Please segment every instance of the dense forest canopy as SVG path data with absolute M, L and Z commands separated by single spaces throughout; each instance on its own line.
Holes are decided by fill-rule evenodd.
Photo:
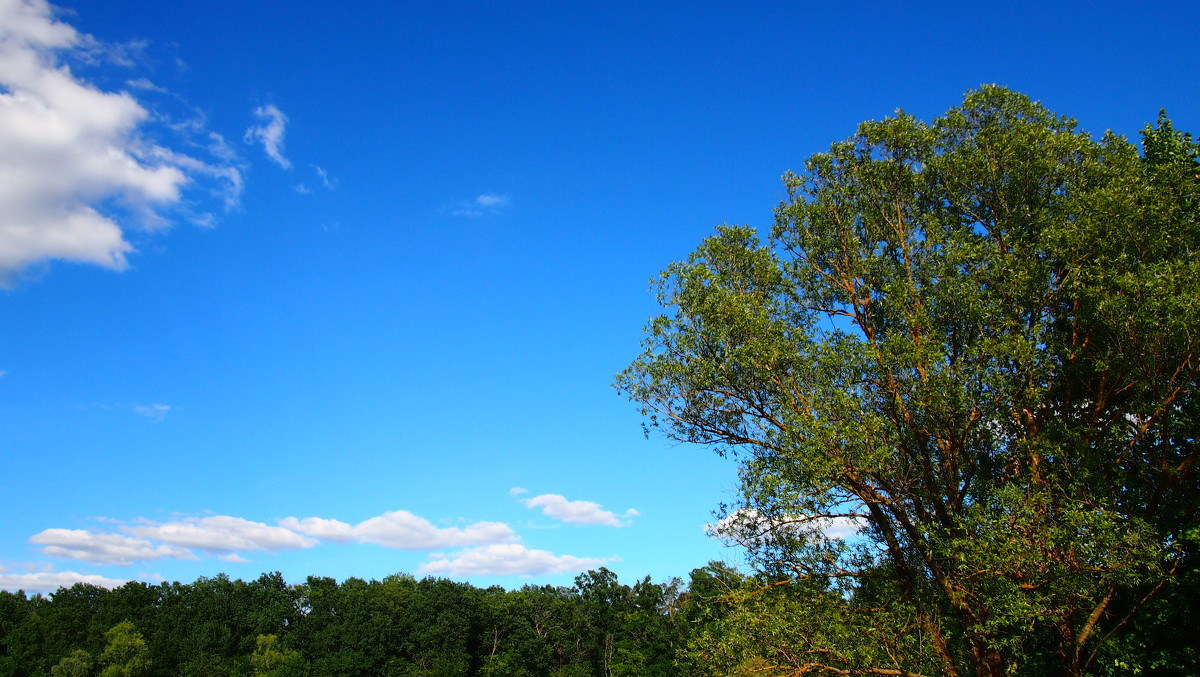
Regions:
M 81 583 L 44 597 L 0 592 L 0 676 L 48 675 L 465 675 L 670 675 L 681 642 L 682 610 L 688 607 L 678 580 L 655 585 L 648 578 L 626 586 L 607 568 L 580 574 L 572 587 L 530 586 L 511 591 L 496 587 L 484 589 L 448 580 L 397 575 L 374 581 L 312 577 L 302 584 L 288 585 L 277 572 L 249 582 L 218 576 L 187 584 L 131 582 L 113 591 Z

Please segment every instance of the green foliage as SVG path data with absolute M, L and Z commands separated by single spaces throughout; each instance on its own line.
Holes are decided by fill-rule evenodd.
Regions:
M 256 649 L 249 659 L 255 677 L 284 677 L 290 675 L 304 674 L 306 666 L 302 655 L 298 652 L 284 648 L 280 645 L 278 636 L 272 634 L 268 635 L 257 635 L 256 640 Z
M 100 657 L 101 664 L 105 666 L 101 672 L 101 677 L 140 677 L 149 674 L 151 665 L 149 653 L 142 635 L 136 631 L 133 624 L 128 621 L 122 621 L 105 633 L 108 643 Z
M 730 612 L 720 623 L 763 644 L 755 655 L 765 671 L 928 671 L 930 654 L 946 674 L 1001 675 L 1052 659 L 1058 672 L 1081 675 L 1095 660 L 1102 640 L 1138 611 L 1120 599 L 1153 591 L 1179 569 L 1181 529 L 1196 522 L 1197 328 L 1200 324 L 1200 223 L 1197 216 L 1196 145 L 1162 118 L 1146 135 L 1146 158 L 1113 134 L 1096 141 L 1027 97 L 987 86 L 929 125 L 905 114 L 860 125 L 857 135 L 808 160 L 804 174 L 784 177 L 789 192 L 765 246 L 751 229 L 723 226 L 684 262 L 672 264 L 657 280 L 658 298 L 668 311 L 648 325 L 644 352 L 616 381 L 643 408 L 651 426 L 678 440 L 712 445 L 741 459 L 742 500 L 731 509 L 728 536 L 746 544 L 770 582 L 793 580 L 804 593 L 754 594 L 755 613 Z M 879 653 L 872 627 L 918 632 L 923 641 Z M 775 633 L 761 612 L 799 630 L 818 616 L 827 632 Z M 855 608 L 855 600 L 871 586 L 893 592 L 877 604 Z M 837 525 L 857 525 L 860 534 L 849 541 L 827 535 Z
M 51 668 L 51 673 L 52 677 L 89 677 L 93 667 L 93 661 L 91 655 L 87 652 L 81 649 L 76 649 L 69 655 L 64 658 Z

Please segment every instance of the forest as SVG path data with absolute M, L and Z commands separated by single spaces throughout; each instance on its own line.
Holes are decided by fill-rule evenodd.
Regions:
M 662 675 L 679 674 L 674 666 L 686 626 L 706 612 L 698 597 L 684 592 L 678 579 L 657 585 L 647 579 L 625 586 L 610 570 L 602 569 L 578 575 L 573 587 L 480 588 L 450 580 L 396 575 L 380 580 L 310 578 L 302 584 L 288 585 L 277 572 L 248 582 L 218 576 L 193 582 L 151 585 L 134 581 L 112 591 L 81 583 L 44 597 L 0 592 L 0 675 Z M 725 570 L 697 571 L 692 587 L 710 589 Z
M 716 535 L 742 547 L 747 569 L 711 562 L 683 580 L 622 582 L 605 568 L 580 574 L 572 587 L 477 588 L 465 583 L 399 574 L 379 580 L 312 578 L 294 585 L 271 573 L 249 583 L 220 576 L 189 583 L 129 583 L 113 591 L 82 584 L 44 596 L 0 592 L 0 676 L 83 675 L 964 675 L 1190 675 L 1200 663 L 1200 515 L 1200 396 L 1200 145 L 1162 113 L 1137 145 L 1112 133 L 1096 139 L 1020 93 L 987 85 L 929 124 L 902 113 L 869 123 L 783 179 L 789 195 L 777 208 L 769 238 L 749 227 L 721 226 L 685 260 L 670 265 L 653 283 L 663 310 L 646 328 L 642 351 L 614 386 L 643 410 L 648 434 L 708 447 L 739 462 L 740 496 L 722 509 Z

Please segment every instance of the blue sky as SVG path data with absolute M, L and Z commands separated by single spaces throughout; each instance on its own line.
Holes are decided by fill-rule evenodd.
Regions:
M 983 83 L 1005 84 L 1079 120 L 1084 130 L 1135 135 L 1164 106 L 1180 129 L 1200 131 L 1200 65 L 1194 50 L 1195 3 L 897 3 L 891 8 L 861 3 L 359 3 L 100 0 L 0 0 L 0 389 L 0 588 L 37 591 L 83 579 L 106 584 L 280 571 L 294 583 L 308 575 L 377 578 L 403 570 L 489 585 L 568 584 L 580 570 L 605 565 L 626 579 L 679 577 L 715 558 L 738 563 L 739 553 L 704 534 L 714 508 L 734 498 L 737 466 L 706 449 L 643 438 L 637 409 L 611 389 L 612 377 L 636 355 L 642 326 L 655 309 L 647 280 L 723 222 L 766 227 L 784 191 L 778 177 L 869 120 L 901 108 L 928 120 Z

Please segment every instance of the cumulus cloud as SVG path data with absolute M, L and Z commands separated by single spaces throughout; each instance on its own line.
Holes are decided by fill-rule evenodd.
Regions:
M 625 526 L 628 522 L 624 521 L 613 512 L 603 509 L 601 505 L 595 502 L 579 500 L 572 501 L 559 494 L 543 494 L 527 499 L 520 499 L 520 502 L 530 508 L 540 508 L 545 515 L 566 523 L 613 526 L 618 527 Z M 636 510 L 630 509 L 625 513 L 624 517 L 628 518 L 638 514 Z
M 30 542 L 40 546 L 43 554 L 99 564 L 128 565 L 138 561 L 152 560 L 164 558 L 197 559 L 189 550 L 165 545 L 155 545 L 149 541 L 117 534 L 103 534 L 82 530 L 60 529 L 46 529 L 30 538 Z
M 281 526 L 315 537 L 336 542 L 354 541 L 372 543 L 398 549 L 417 550 L 474 545 L 504 543 L 516 540 L 516 535 L 508 525 L 500 522 L 478 522 L 462 528 L 456 527 L 439 528 L 426 519 L 403 510 L 388 512 L 353 525 L 335 520 L 313 517 L 301 519 L 290 517 L 280 521 Z
M 315 517 L 300 519 L 289 517 L 280 521 L 280 525 L 286 528 L 324 540 L 338 542 L 348 542 L 354 539 L 354 526 L 338 520 Z
M 230 562 L 247 562 L 241 555 L 248 551 L 274 551 L 311 548 L 323 541 L 337 543 L 360 542 L 407 550 L 428 550 L 511 543 L 518 540 L 516 533 L 503 522 L 483 521 L 456 527 L 438 527 L 426 519 L 403 510 L 387 512 L 354 525 L 339 520 L 316 517 L 281 519 L 276 526 L 226 515 L 181 518 L 163 522 L 140 519 L 130 524 L 104 517 L 97 520 L 122 533 L 55 528 L 44 530 L 29 539 L 47 555 L 101 564 L 128 565 L 134 562 L 166 558 L 197 559 L 196 551 Z
M 218 515 L 201 518 L 189 518 L 171 522 L 125 527 L 126 532 L 138 537 L 151 539 L 187 548 L 194 548 L 215 554 L 224 554 L 238 551 L 257 550 L 276 550 L 310 548 L 317 544 L 316 540 L 286 528 L 273 526 L 236 517 Z
M 130 93 L 103 91 L 77 76 L 61 59 L 90 58 L 97 41 L 56 19 L 46 0 L 0 0 L 0 284 L 33 263 L 53 259 L 90 263 L 117 270 L 127 268 L 127 257 L 135 250 L 126 234 L 129 227 L 152 229 L 170 224 L 165 212 L 180 205 L 183 189 L 200 177 L 220 182 L 228 203 L 236 203 L 242 181 L 236 167 L 212 164 L 147 141 L 139 132 L 153 120 L 151 114 Z
M 265 152 L 276 164 L 285 169 L 291 169 L 291 162 L 282 154 L 288 117 L 273 104 L 269 104 L 255 109 L 254 115 L 264 122 L 260 125 L 252 126 L 246 130 L 244 138 L 247 143 L 257 143 L 261 144 Z
M 21 590 L 28 592 L 53 592 L 63 587 L 69 587 L 77 583 L 85 583 L 111 589 L 119 587 L 127 583 L 128 579 L 117 579 L 91 574 L 84 574 L 71 571 L 61 572 L 40 572 L 19 574 L 11 573 L 0 573 L 0 589 L 12 591 Z M 0 0 L 1 5 L 5 0 Z
M 555 555 L 550 551 L 529 549 L 522 545 L 513 543 L 487 545 L 465 549 L 452 555 L 436 553 L 416 571 L 420 574 L 460 576 L 493 575 L 531 575 L 580 572 L 613 561 L 613 559 L 584 558 L 567 555 Z
M 472 199 L 459 202 L 452 207 L 451 212 L 454 216 L 476 218 L 499 212 L 510 203 L 510 199 L 507 195 L 495 194 L 481 194 Z

